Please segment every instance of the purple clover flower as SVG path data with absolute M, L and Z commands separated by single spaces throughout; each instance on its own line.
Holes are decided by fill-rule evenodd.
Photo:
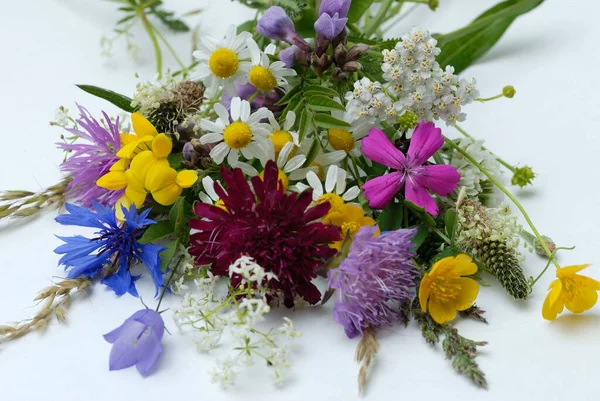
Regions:
M 123 195 L 124 190 L 117 191 L 107 190 L 96 185 L 96 181 L 109 171 L 110 167 L 118 160 L 116 153 L 121 147 L 120 135 L 118 125 L 118 119 L 113 123 L 104 111 L 103 114 L 108 130 L 95 119 L 90 114 L 84 107 L 78 105 L 80 117 L 76 124 L 83 129 L 66 129 L 71 133 L 78 136 L 87 143 L 57 143 L 57 147 L 71 152 L 66 160 L 61 164 L 60 168 L 71 180 L 66 189 L 67 197 L 89 208 L 94 200 L 103 205 L 114 206 L 119 198 Z
M 159 313 L 149 309 L 144 309 L 136 312 L 130 317 L 120 326 L 114 330 L 104 335 L 104 339 L 113 345 L 111 351 L 109 359 L 109 368 L 111 371 L 124 369 L 135 365 L 140 374 L 145 377 L 150 374 L 163 350 L 161 342 L 165 329 L 164 322 Z
M 256 28 L 256 31 L 260 34 L 271 39 L 283 41 L 290 44 L 294 44 L 304 51 L 309 52 L 311 49 L 309 44 L 297 34 L 293 22 L 286 13 L 284 9 L 278 6 L 273 6 L 266 10 L 262 17 L 258 21 Z
M 351 4 L 351 0 L 322 0 L 319 10 L 319 17 L 323 14 L 327 14 L 333 17 L 337 13 L 340 18 L 344 18 L 347 17 Z
M 364 226 L 356 234 L 349 250 L 348 256 L 343 260 L 338 268 L 329 271 L 329 287 L 337 290 L 338 300 L 333 310 L 333 318 L 343 326 L 348 338 L 353 338 L 359 334 L 364 334 L 365 327 L 375 328 L 391 324 L 403 318 L 398 305 L 411 301 L 415 293 L 415 280 L 419 274 L 411 259 L 415 255 L 411 250 L 414 245 L 411 240 L 416 233 L 416 229 L 403 229 L 381 233 L 378 237 L 373 237 L 378 227 Z
M 328 40 L 332 40 L 340 34 L 345 28 L 348 18 L 341 18 L 337 12 L 332 16 L 326 13 L 322 13 L 314 25 L 315 30 L 319 37 L 324 38 Z

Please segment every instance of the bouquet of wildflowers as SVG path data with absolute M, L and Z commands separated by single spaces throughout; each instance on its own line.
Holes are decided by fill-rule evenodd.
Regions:
M 62 182 L 41 192 L 7 191 L 1 197 L 0 218 L 28 217 L 53 204 L 60 208 L 57 224 L 91 228 L 93 234 L 59 238 L 64 242 L 55 250 L 67 277 L 39 293 L 43 308 L 30 320 L 0 327 L 0 343 L 44 327 L 50 319 L 64 320 L 72 295 L 100 282 L 119 296 L 139 297 L 135 281 L 149 277 L 156 287 L 157 307 L 141 309 L 104 337 L 112 346 L 108 360 L 111 371 L 135 366 L 144 377 L 152 372 L 163 350 L 165 315 L 204 352 L 227 342 L 234 351 L 211 371 L 214 381 L 230 385 L 244 367 L 263 359 L 279 383 L 290 366 L 288 343 L 300 335 L 288 317 L 272 327 L 269 312 L 274 308 L 287 309 L 291 317 L 296 309 L 331 308 L 332 320 L 349 339 L 357 338 L 358 386 L 362 391 L 379 348 L 377 337 L 380 329 L 416 320 L 427 343 L 440 344 L 453 367 L 481 388 L 487 379 L 475 360 L 478 348 L 487 343 L 463 338 L 452 324 L 456 319 L 473 318 L 487 324 L 476 301 L 481 286 L 500 285 L 512 299 L 525 300 L 551 263 L 557 271 L 541 310 L 543 318 L 553 320 L 565 309 L 581 314 L 596 304 L 600 282 L 578 273 L 588 265 L 561 267 L 554 255 L 560 249 L 547 237 L 541 235 L 507 185 L 530 186 L 535 175 L 530 167 L 508 164 L 460 127 L 470 103 L 513 97 L 516 89 L 507 85 L 498 96 L 481 98 L 474 79 L 457 75 L 497 42 L 515 18 L 537 7 L 543 1 L 509 0 L 500 3 L 458 31 L 438 35 L 416 27 L 397 38 L 386 38 L 384 29 L 406 15 L 407 2 L 436 9 L 437 1 L 353 0 L 240 0 L 254 10 L 254 18 L 239 26 L 231 26 L 224 37 L 200 36 L 190 64 L 175 72 L 162 72 L 161 43 L 174 52 L 151 19 L 156 17 L 172 29 L 186 32 L 187 26 L 155 1 L 120 0 L 125 17 L 119 22 L 121 35 L 137 20 L 149 31 L 157 56 L 157 80 L 138 84 L 132 98 L 87 84 L 80 88 L 121 108 L 127 115 L 116 118 L 92 113 L 78 104 L 78 117 L 70 117 L 64 108 L 57 124 L 68 132 L 56 146 L 65 151 Z M 537 278 L 524 276 L 522 250 L 534 251 L 548 261 Z M 178 309 L 165 313 L 159 307 L 167 291 L 182 298 Z M 528 223 L 523 229 L 507 204 L 513 203 Z

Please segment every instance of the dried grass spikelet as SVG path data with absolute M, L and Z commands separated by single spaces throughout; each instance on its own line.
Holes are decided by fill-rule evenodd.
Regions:
M 359 393 L 364 393 L 366 386 L 369 368 L 373 362 L 374 358 L 378 351 L 380 346 L 376 338 L 374 330 L 370 327 L 366 327 L 364 334 L 357 347 L 355 357 L 356 361 L 361 365 L 358 378 Z
M 74 279 L 66 279 L 59 282 L 55 285 L 47 287 L 41 291 L 34 300 L 37 301 L 44 301 L 41 309 L 33 318 L 19 322 L 14 325 L 4 325 L 0 326 L 0 343 L 2 343 L 17 339 L 35 330 L 39 331 L 43 331 L 54 315 L 60 323 L 66 321 L 66 310 L 70 303 L 71 299 L 71 293 L 75 291 L 82 292 L 86 290 L 91 284 L 91 279 L 83 277 Z

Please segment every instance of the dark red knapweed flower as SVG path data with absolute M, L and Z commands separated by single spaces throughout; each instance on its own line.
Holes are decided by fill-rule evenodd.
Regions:
M 285 306 L 293 307 L 296 294 L 313 305 L 320 300 L 321 294 L 312 281 L 316 276 L 316 270 L 337 251 L 327 244 L 341 239 L 339 228 L 316 221 L 325 215 L 331 207 L 327 202 L 308 208 L 312 200 L 312 191 L 308 190 L 298 194 L 284 194 L 282 185 L 278 178 L 278 168 L 272 160 L 265 166 L 264 181 L 258 177 L 251 178 L 253 193 L 240 168 L 230 170 L 221 166 L 221 175 L 227 187 L 226 191 L 217 184 L 214 188 L 222 201 L 226 210 L 212 205 L 198 202 L 194 207 L 194 213 L 200 218 L 191 220 L 190 227 L 200 231 L 191 235 L 191 247 L 189 251 L 198 265 L 211 264 L 211 270 L 214 275 L 228 276 L 230 264 L 243 255 L 251 256 L 267 271 L 274 273 L 279 280 L 271 279 L 268 284 L 273 293 L 281 292 Z M 232 280 L 233 285 L 239 283 L 240 278 L 233 275 Z

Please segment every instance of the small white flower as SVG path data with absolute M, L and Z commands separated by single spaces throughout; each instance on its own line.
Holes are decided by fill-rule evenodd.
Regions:
M 248 160 L 256 158 L 261 159 L 265 157 L 264 151 L 266 139 L 272 130 L 269 124 L 261 123 L 262 119 L 268 118 L 271 112 L 263 107 L 251 114 L 250 103 L 235 96 L 231 101 L 230 112 L 220 103 L 214 104 L 214 110 L 219 117 L 215 122 L 205 119 L 201 119 L 201 128 L 209 132 L 200 138 L 201 144 L 221 142 L 210 151 L 210 157 L 218 164 L 222 164 L 225 158 L 232 167 L 236 167 L 240 153 Z
M 275 45 L 271 44 L 266 48 L 264 53 L 259 50 L 257 43 L 250 37 L 247 41 L 247 45 L 250 52 L 252 63 L 252 67 L 249 72 L 248 79 L 251 84 L 261 92 L 269 92 L 278 87 L 286 87 L 288 83 L 285 77 L 296 75 L 296 71 L 285 67 L 285 63 L 281 61 L 270 62 L 269 55 L 274 55 L 276 50 Z
M 235 88 L 234 83 L 238 83 L 242 84 L 247 82 L 249 72 L 252 67 L 247 42 L 251 37 L 250 32 L 242 32 L 236 36 L 236 27 L 231 24 L 224 38 L 220 40 L 209 36 L 202 37 L 198 45 L 198 50 L 194 51 L 193 56 L 198 60 L 199 64 L 197 68 L 198 74 L 197 78 L 203 81 L 206 87 L 206 92 L 208 96 L 212 96 L 216 93 L 219 86 L 224 86 L 228 93 L 232 94 L 235 93 Z
M 356 185 L 346 190 L 346 183 L 347 173 L 348 172 L 334 165 L 329 167 L 326 177 L 324 187 L 321 182 L 321 181 L 314 172 L 309 172 L 307 175 L 307 180 L 310 186 L 313 190 L 313 201 L 325 200 L 330 202 L 332 211 L 342 206 L 346 202 L 354 201 L 360 193 L 360 189 Z
M 211 377 L 211 381 L 214 383 L 218 383 L 225 388 L 229 386 L 234 384 L 237 374 L 235 367 L 236 363 L 232 358 L 228 358 L 223 360 L 219 360 L 216 367 L 212 369 L 210 373 Z
M 220 199 L 214 188 L 215 181 L 209 176 L 205 176 L 202 180 L 202 184 L 205 192 L 200 192 L 198 195 L 200 199 L 203 203 L 216 204 Z M 219 186 L 221 184 L 217 182 Z

